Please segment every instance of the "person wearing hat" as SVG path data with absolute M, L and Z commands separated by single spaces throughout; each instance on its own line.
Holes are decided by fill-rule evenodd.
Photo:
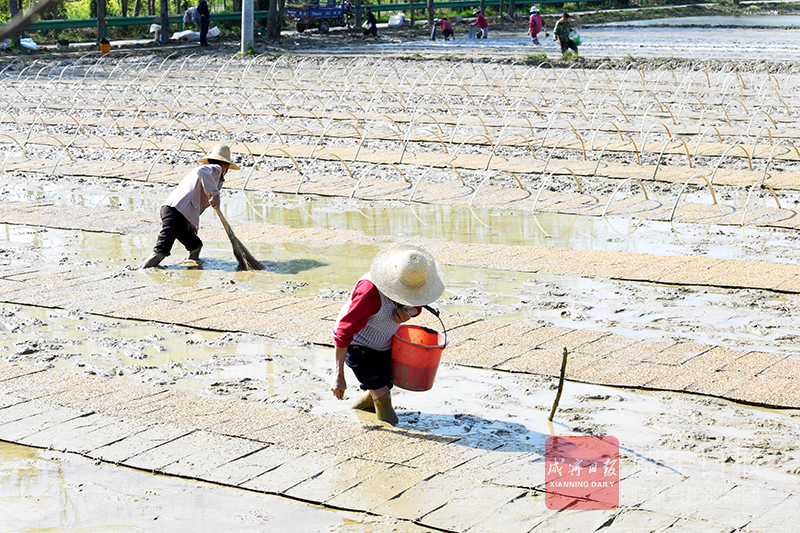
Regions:
M 473 9 L 473 14 L 477 16 L 476 20 L 470 26 L 477 26 L 476 29 L 480 29 L 480 33 L 477 33 L 476 37 L 479 39 L 488 37 L 488 23 L 478 7 Z
M 577 55 L 578 51 L 578 48 L 576 43 L 570 39 L 569 34 L 573 31 L 569 22 L 570 15 L 566 12 L 564 12 L 561 19 L 557 22 L 554 28 L 554 40 L 559 41 L 560 43 L 562 54 L 564 54 L 567 50 L 572 49 Z
M 430 253 L 420 248 L 404 244 L 389 247 L 378 253 L 373 259 L 368 273 L 361 277 L 356 284 L 349 299 L 341 309 L 334 332 L 335 358 L 334 377 L 331 386 L 334 396 L 339 400 L 343 399 L 346 386 L 344 371 L 345 363 L 351 368 L 365 393 L 351 406 L 356 409 L 375 412 L 378 419 L 395 426 L 399 421 L 391 402 L 391 353 L 392 339 L 400 324 L 420 314 L 423 306 L 430 304 L 440 297 L 444 290 L 443 278 L 438 264 Z
M 443 19 L 435 18 L 433 24 L 433 30 L 431 36 L 431 40 L 435 40 L 435 35 L 436 29 L 439 25 L 442 29 L 442 34 L 446 42 L 453 37 L 453 32 L 452 27 L 448 19 L 444 18 Z
M 160 208 L 162 227 L 152 254 L 141 267 L 150 268 L 158 266 L 165 257 L 169 256 L 176 239 L 184 245 L 189 253 L 189 259 L 197 262 L 203 243 L 197 235 L 200 216 L 208 206 L 216 208 L 220 205 L 220 191 L 228 169 L 239 170 L 237 165 L 231 161 L 231 152 L 229 146 L 219 143 L 205 156 L 198 160 L 202 165 L 189 172 L 167 198 Z
M 538 34 L 543 28 L 545 31 L 545 37 L 548 36 L 546 24 L 539 12 L 539 8 L 533 5 L 530 9 L 529 30 L 529 35 L 531 36 L 533 45 L 539 45 Z

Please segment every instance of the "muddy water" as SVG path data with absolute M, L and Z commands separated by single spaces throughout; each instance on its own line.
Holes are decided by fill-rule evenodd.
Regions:
M 79 456 L 31 448 L 0 442 L 0 531 L 20 533 L 71 531 L 120 532 L 124 531 L 173 532 L 223 531 L 256 532 L 275 530 L 302 533 L 310 531 L 365 531 L 366 527 L 360 520 L 370 520 L 355 513 L 341 513 L 322 509 L 286 499 L 176 478 L 155 475 L 95 462 Z
M 412 235 L 463 242 L 516 245 L 521 244 L 589 250 L 606 250 L 650 253 L 656 255 L 686 255 L 701 245 L 709 257 L 747 259 L 748 251 L 742 244 L 748 242 L 759 243 L 758 260 L 785 261 L 792 255 L 785 252 L 794 248 L 793 236 L 785 231 L 753 227 L 739 228 L 642 220 L 609 216 L 604 218 L 548 213 L 531 213 L 527 211 L 393 202 L 369 202 L 343 198 L 307 197 L 226 189 L 221 210 L 232 224 L 248 222 L 279 224 L 297 228 L 319 228 L 356 230 L 372 235 Z M 145 187 L 137 184 L 91 185 L 46 182 L 38 184 L 11 178 L 0 189 L 10 201 L 39 201 L 58 205 L 108 208 L 152 214 L 152 221 L 158 221 L 157 209 L 171 189 L 160 185 Z M 689 192 L 682 197 L 682 202 L 711 203 L 709 194 Z M 219 228 L 219 223 L 210 211 L 201 218 L 203 227 Z M 651 195 L 651 198 L 669 207 L 676 200 L 668 195 Z M 750 208 L 761 205 L 775 207 L 767 197 L 750 200 Z M 737 195 L 725 202 L 741 208 L 747 195 Z M 783 196 L 782 205 L 789 205 L 791 199 Z M 153 244 L 145 243 L 144 248 L 149 250 Z
M 796 27 L 798 16 L 780 17 L 698 17 L 694 27 L 666 25 L 662 19 L 620 23 L 624 26 L 596 25 L 579 29 L 583 42 L 579 49 L 581 56 L 592 58 L 622 58 L 630 56 L 638 58 L 664 58 L 677 57 L 690 59 L 749 60 L 785 61 L 800 57 L 800 30 Z M 470 53 L 507 55 L 518 58 L 522 50 L 526 49 L 532 54 L 546 53 L 548 57 L 560 57 L 560 46 L 550 38 L 540 39 L 540 46 L 534 46 L 523 28 L 517 32 L 493 31 L 490 27 L 490 38 L 485 40 L 468 40 L 460 34 L 456 41 L 425 41 L 368 44 L 358 47 L 390 53 L 400 52 L 469 54 Z M 750 27 L 731 30 L 728 26 L 743 26 L 750 23 Z
M 564 276 L 497 271 L 446 265 L 447 291 L 439 304 L 453 313 L 481 316 L 501 320 L 544 321 L 568 327 L 612 329 L 629 336 L 650 337 L 663 334 L 665 328 L 701 343 L 728 345 L 768 351 L 789 350 L 800 333 L 785 310 L 800 309 L 800 297 L 765 293 L 758 296 L 741 291 L 707 288 L 700 290 Z M 357 229 L 373 235 L 399 235 L 403 226 L 407 233 L 467 242 L 524 243 L 578 249 L 599 249 L 675 255 L 703 254 L 714 257 L 788 262 L 797 261 L 793 234 L 752 228 L 712 227 L 632 221 L 623 219 L 544 215 L 532 223 L 530 214 L 477 210 L 340 201 L 336 199 L 302 199 L 280 196 L 266 198 L 231 190 L 224 206 L 233 226 L 247 222 L 277 222 L 299 227 Z M 268 266 L 264 273 L 239 272 L 228 242 L 206 240 L 201 266 L 184 261 L 181 249 L 164 262 L 165 268 L 145 275 L 188 286 L 234 283 L 249 291 L 310 297 L 345 297 L 355 281 L 354 272 L 367 271 L 375 246 L 313 244 L 300 242 L 275 245 L 246 243 L 251 252 Z M 134 264 L 151 249 L 155 235 L 115 235 L 3 225 L 0 230 L 6 243 L 35 251 L 49 265 L 77 260 L 85 267 Z M 123 203 L 140 195 L 134 189 L 117 198 Z M 210 213 L 204 215 L 203 225 L 219 224 Z M 156 194 L 139 198 L 157 206 Z M 547 238 L 541 228 L 556 236 Z
M 758 486 L 791 486 L 800 474 L 800 460 L 795 445 L 800 436 L 800 411 L 755 409 L 720 400 L 672 393 L 640 392 L 567 382 L 554 424 L 546 422 L 554 396 L 554 379 L 441 364 L 432 390 L 422 393 L 394 390 L 394 400 L 402 427 L 459 438 L 458 445 L 484 450 L 502 450 L 542 455 L 545 440 L 550 434 L 567 435 L 604 434 L 618 437 L 626 460 L 654 463 L 661 469 L 696 480 L 741 479 Z M 93 372 L 109 379 L 158 384 L 198 393 L 352 421 L 367 420 L 333 397 L 327 389 L 332 358 L 331 349 L 277 345 L 255 336 L 198 332 L 187 328 L 102 319 L 63 312 L 3 306 L 4 352 L 17 351 L 12 360 L 51 364 L 75 372 Z M 111 530 L 115 527 L 143 527 L 157 520 L 158 528 L 197 531 L 184 526 L 182 508 L 195 513 L 185 524 L 211 523 L 224 530 L 246 531 L 285 520 L 311 525 L 297 531 L 323 530 L 343 523 L 343 516 L 247 493 L 233 497 L 226 489 L 98 465 L 79 458 L 13 446 L 0 446 L 0 509 L 13 517 L 12 530 L 31 530 L 35 527 L 61 528 L 79 526 Z M 623 501 L 638 486 L 622 484 Z M 357 383 L 353 375 L 346 369 L 348 384 Z M 101 346 L 103 353 L 91 353 L 91 346 Z M 38 515 L 21 512 L 34 507 Z

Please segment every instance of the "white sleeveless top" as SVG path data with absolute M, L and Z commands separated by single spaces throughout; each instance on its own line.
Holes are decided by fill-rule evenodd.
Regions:
M 392 314 L 396 308 L 396 304 L 378 290 L 381 298 L 381 305 L 380 310 L 369 318 L 364 328 L 358 333 L 353 338 L 352 344 L 369 348 L 380 351 L 391 350 L 392 338 L 400 325 L 392 320 Z M 339 317 L 343 316 L 349 309 L 351 301 L 347 301 L 340 312 Z M 368 272 L 359 281 L 364 280 L 373 282 Z

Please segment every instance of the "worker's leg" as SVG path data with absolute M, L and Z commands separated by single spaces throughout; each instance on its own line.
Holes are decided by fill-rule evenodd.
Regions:
M 158 236 L 154 251 L 159 252 L 166 256 L 170 255 L 173 246 L 180 228 L 186 227 L 186 219 L 181 213 L 174 208 L 169 206 L 161 206 L 160 213 L 162 221 L 162 228 Z
M 190 259 L 196 260 L 199 259 L 199 254 L 203 244 L 202 240 L 198 236 L 189 226 L 188 221 L 186 224 L 179 228 L 176 234 L 176 239 L 183 244 L 186 249 L 190 254 Z
M 353 371 L 360 383 L 360 388 L 369 392 L 372 402 L 371 407 L 367 398 L 360 398 L 353 407 L 365 410 L 375 410 L 378 419 L 394 425 L 398 424 L 398 418 L 392 406 L 390 393 L 391 383 L 391 350 L 381 351 L 355 345 L 351 345 L 348 349 L 345 362 Z
M 389 385 L 391 380 L 391 350 L 381 351 L 375 350 L 361 346 L 351 345 L 347 351 L 345 362 L 352 370 L 360 384 L 360 387 L 363 391 L 380 389 Z
M 173 246 L 180 228 L 186 226 L 186 219 L 178 211 L 171 207 L 166 206 L 162 206 L 160 212 L 162 223 L 162 228 L 158 236 L 152 255 L 143 263 L 142 268 L 150 268 L 158 266 L 163 259 L 170 255 Z
M 209 46 L 207 42 L 207 35 L 209 27 L 209 23 L 210 21 L 208 17 L 201 17 L 200 22 L 200 46 Z

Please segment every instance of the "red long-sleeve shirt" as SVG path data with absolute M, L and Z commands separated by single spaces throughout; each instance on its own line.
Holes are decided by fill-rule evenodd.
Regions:
M 488 27 L 488 23 L 482 13 L 478 13 L 476 21 L 471 24 L 472 25 L 476 25 L 482 29 Z
M 349 308 L 340 318 L 334 331 L 334 344 L 338 347 L 348 347 L 353 342 L 353 337 L 363 329 L 369 319 L 381 309 L 381 294 L 377 287 L 369 280 L 361 279 L 357 283 L 352 293 Z M 412 316 L 418 316 L 422 310 L 421 306 L 415 308 L 409 308 L 409 312 L 413 309 Z

